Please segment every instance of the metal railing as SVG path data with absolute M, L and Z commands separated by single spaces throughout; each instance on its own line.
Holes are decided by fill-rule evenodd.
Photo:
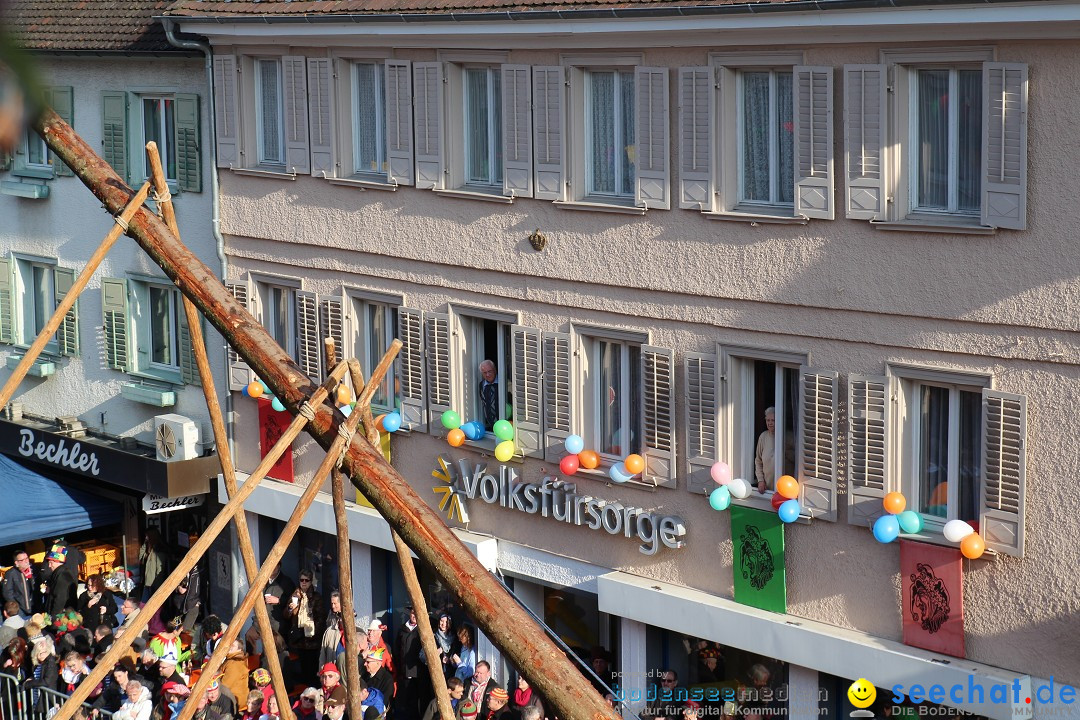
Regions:
M 0 720 L 48 720 L 55 715 L 61 705 L 68 699 L 68 695 L 52 688 L 38 687 L 27 687 L 14 676 L 0 673 Z M 88 715 L 92 714 L 100 720 L 111 720 L 112 713 L 105 710 L 93 710 L 91 703 L 82 703 Z

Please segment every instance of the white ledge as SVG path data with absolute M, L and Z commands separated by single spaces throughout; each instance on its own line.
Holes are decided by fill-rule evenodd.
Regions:
M 396 191 L 399 186 L 395 183 L 390 183 L 373 180 L 367 180 L 356 178 L 325 178 L 330 184 L 335 185 L 351 187 L 362 190 L 367 190 Z
M 295 181 L 298 174 L 279 171 L 274 171 L 261 169 L 247 168 L 229 168 L 233 173 L 244 176 L 271 178 Z
M 583 201 L 554 201 L 553 204 L 560 209 L 577 210 L 623 214 L 644 215 L 647 209 L 642 207 Z
M 995 235 L 997 228 L 988 226 L 961 224 L 939 223 L 916 221 L 883 221 L 871 220 L 870 224 L 876 229 L 886 231 L 913 232 L 930 232 L 973 235 Z
M 468 199 L 505 204 L 512 204 L 514 200 L 514 196 L 507 196 L 499 194 L 471 190 L 457 189 L 433 189 L 434 193 L 441 196 L 464 199 Z
M 790 216 L 737 212 L 709 212 L 703 211 L 701 214 L 708 219 L 713 220 L 741 222 L 749 223 L 753 225 L 762 224 L 806 225 L 810 219 L 805 216 Z

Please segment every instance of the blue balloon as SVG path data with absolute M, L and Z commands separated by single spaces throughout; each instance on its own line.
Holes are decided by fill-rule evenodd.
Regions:
M 898 538 L 900 530 L 900 525 L 895 515 L 887 514 L 878 518 L 875 522 L 873 528 L 873 535 L 879 542 L 887 544 L 892 542 Z
M 791 523 L 796 521 L 801 513 L 801 508 L 797 499 L 788 499 L 779 506 L 778 510 L 778 514 L 781 520 L 785 523 Z
M 389 434 L 397 431 L 401 428 L 402 422 L 401 416 L 397 411 L 387 414 L 383 419 L 383 427 Z
M 244 396 L 246 396 L 250 397 L 250 394 L 248 390 L 248 385 L 244 385 L 241 391 Z
M 348 404 L 346 404 L 338 408 L 345 417 L 349 417 L 352 411 L 352 407 Z
M 567 452 L 567 453 L 576 455 L 584 450 L 584 441 L 582 437 L 576 434 L 574 435 L 569 435 L 564 442 L 564 446 Z
M 485 434 L 485 430 L 482 424 L 477 421 L 472 421 L 460 426 L 468 439 L 474 441 L 482 439 Z M 384 420 L 384 427 L 385 425 L 385 418 Z
M 626 470 L 625 466 L 621 461 L 619 463 L 612 465 L 609 470 L 609 477 L 615 482 L 620 484 L 625 483 L 631 480 L 633 476 Z
M 710 506 L 715 510 L 720 511 L 726 510 L 730 506 L 731 500 L 730 492 L 727 487 L 722 486 L 714 489 L 711 493 L 709 497 Z
M 273 409 L 278 412 L 285 412 L 285 407 L 278 398 L 274 397 L 271 402 L 272 408 Z

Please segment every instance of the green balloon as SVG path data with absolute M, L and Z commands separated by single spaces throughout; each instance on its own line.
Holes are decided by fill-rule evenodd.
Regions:
M 505 420 L 498 420 L 493 427 L 493 432 L 498 439 L 502 441 L 514 440 L 514 429 L 511 423 Z
M 923 524 L 921 515 L 915 511 L 905 510 L 897 515 L 898 522 L 903 532 L 910 534 L 918 533 L 922 530 Z
M 459 414 L 452 410 L 446 410 L 441 416 L 441 424 L 447 429 L 451 430 L 459 428 L 461 424 L 461 419 Z

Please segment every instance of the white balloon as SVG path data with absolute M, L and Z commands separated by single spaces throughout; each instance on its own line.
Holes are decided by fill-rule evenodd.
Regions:
M 752 491 L 750 484 L 745 479 L 739 478 L 735 478 L 730 481 L 727 486 L 731 495 L 736 498 L 743 499 L 749 497 Z
M 959 542 L 965 537 L 975 532 L 972 526 L 963 520 L 955 519 L 946 523 L 943 529 L 943 534 L 946 539 L 951 542 Z

